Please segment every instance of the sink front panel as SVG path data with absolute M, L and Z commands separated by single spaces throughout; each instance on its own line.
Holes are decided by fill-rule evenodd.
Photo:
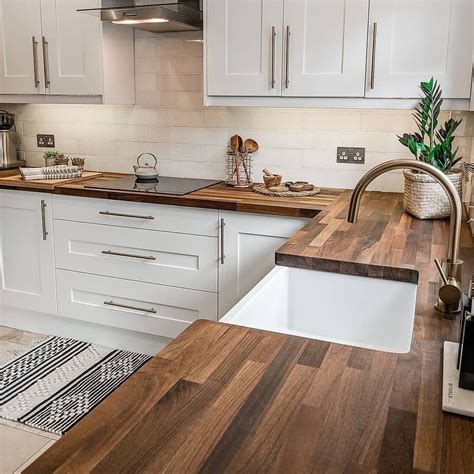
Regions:
M 228 323 L 289 334 L 395 353 L 404 353 L 410 351 L 414 319 L 417 286 L 415 284 L 333 273 L 284 267 L 276 267 L 231 310 L 220 321 Z

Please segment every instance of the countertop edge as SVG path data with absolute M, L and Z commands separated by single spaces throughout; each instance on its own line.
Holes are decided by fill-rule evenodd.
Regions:
M 296 255 L 289 253 L 277 251 L 275 255 L 275 264 L 283 266 L 342 274 L 373 278 L 417 284 L 419 280 L 419 271 L 414 269 L 374 264 L 359 263 L 357 262 Z

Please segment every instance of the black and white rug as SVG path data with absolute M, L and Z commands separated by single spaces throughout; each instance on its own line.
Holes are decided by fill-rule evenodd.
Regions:
M 20 422 L 38 429 L 62 435 L 101 402 L 146 362 L 151 358 L 147 355 L 119 350 L 66 338 L 50 336 L 40 341 L 34 347 L 0 368 L 0 417 Z

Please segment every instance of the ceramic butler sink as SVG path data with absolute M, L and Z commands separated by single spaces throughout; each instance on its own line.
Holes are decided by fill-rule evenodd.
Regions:
M 356 276 L 285 267 L 276 267 L 264 278 L 235 306 L 221 319 L 222 322 L 355 346 L 396 353 L 405 353 L 410 351 L 414 319 L 417 284 L 408 283 Z

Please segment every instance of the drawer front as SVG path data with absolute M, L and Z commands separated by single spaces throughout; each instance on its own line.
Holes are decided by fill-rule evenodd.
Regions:
M 217 295 L 212 293 L 117 279 L 62 270 L 57 270 L 58 314 L 69 318 L 171 338 L 175 337 L 197 319 L 216 320 L 217 310 Z
M 217 237 L 218 231 L 218 211 L 184 207 L 110 200 L 104 199 L 95 199 L 79 197 L 61 196 L 53 196 L 53 218 L 58 219 L 125 227 L 212 236 Z
M 59 220 L 54 220 L 54 227 L 56 268 L 126 279 L 213 292 L 217 292 L 217 267 L 218 239 L 211 237 L 108 226 Z

